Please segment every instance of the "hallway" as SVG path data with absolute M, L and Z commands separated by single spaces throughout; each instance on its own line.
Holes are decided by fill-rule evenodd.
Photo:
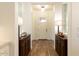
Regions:
M 29 54 L 31 56 L 57 56 L 57 54 L 55 50 L 54 49 L 54 42 L 52 40 L 40 39 L 38 40 L 33 40 L 32 43 L 32 49 Z

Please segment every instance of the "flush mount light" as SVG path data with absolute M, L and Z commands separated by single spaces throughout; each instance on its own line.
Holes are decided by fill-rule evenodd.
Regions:
M 49 6 L 47 5 L 41 5 L 41 10 L 42 12 L 46 10 L 45 9 Z
M 48 9 L 48 5 L 37 5 L 36 4 L 37 8 L 41 9 L 42 13 L 47 7 Z
M 49 6 L 47 5 L 36 5 L 38 9 L 39 8 L 47 8 Z
M 49 6 L 47 5 L 41 5 L 41 8 L 45 8 L 45 9 Z

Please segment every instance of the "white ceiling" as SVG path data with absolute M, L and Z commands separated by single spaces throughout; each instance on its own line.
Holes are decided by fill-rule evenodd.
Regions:
M 52 5 L 44 4 L 40 4 L 38 5 L 32 5 L 32 10 L 40 11 L 42 8 L 40 7 L 44 6 L 45 10 L 48 10 L 46 11 L 51 10 L 53 9 L 53 5 L 51 4 Z

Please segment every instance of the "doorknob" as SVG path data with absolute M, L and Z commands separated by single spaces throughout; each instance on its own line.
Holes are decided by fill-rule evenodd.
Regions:
M 46 27 L 46 31 L 47 33 L 47 29 Z

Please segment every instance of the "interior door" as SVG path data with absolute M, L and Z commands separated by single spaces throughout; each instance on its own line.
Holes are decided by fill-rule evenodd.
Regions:
M 35 25 L 34 31 L 36 40 L 37 39 L 48 39 L 49 38 L 49 34 L 47 33 L 49 33 L 49 29 L 48 26 L 49 28 L 47 19 L 44 20 L 35 20 L 35 21 L 34 25 L 35 23 L 34 27 Z
M 39 34 L 39 39 L 48 39 L 48 32 L 47 21 L 44 22 L 40 21 L 39 20 L 38 29 L 39 33 L 38 36 Z

